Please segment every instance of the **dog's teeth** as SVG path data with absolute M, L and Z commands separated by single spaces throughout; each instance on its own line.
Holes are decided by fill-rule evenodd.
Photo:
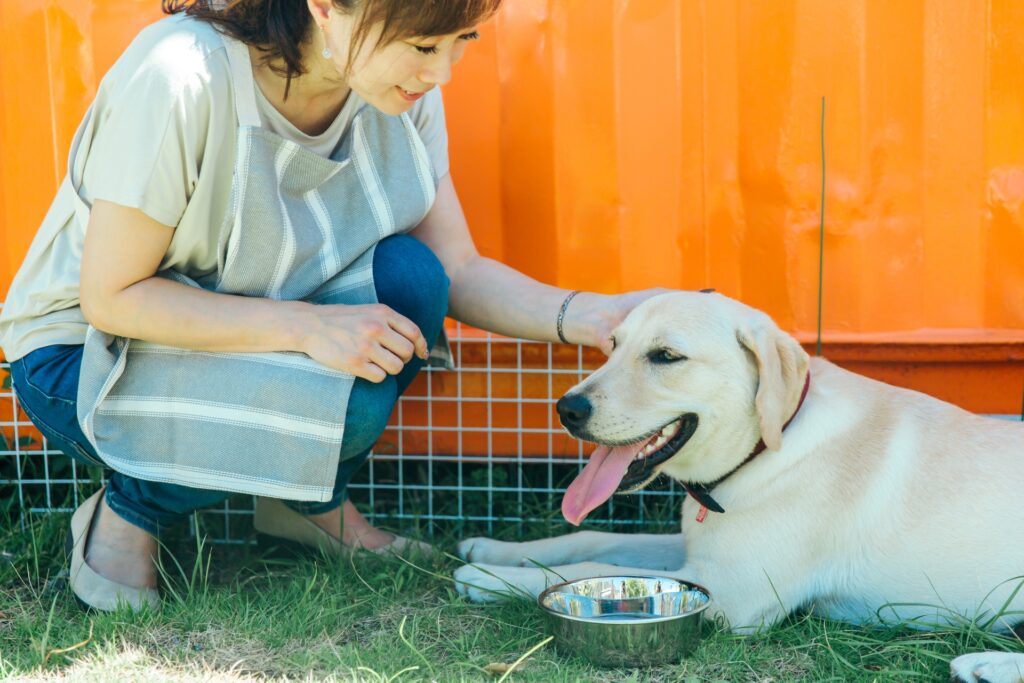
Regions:
M 665 428 L 661 432 L 665 437 L 670 438 L 678 432 L 679 428 L 679 422 L 673 422 Z
M 638 451 L 633 460 L 640 460 L 645 458 L 657 449 L 657 445 L 655 442 L 649 442 L 642 448 Z
M 665 435 L 665 430 L 661 430 L 656 437 L 646 443 L 637 453 L 634 457 L 634 460 L 640 460 L 646 458 L 658 450 L 666 444 L 671 435 Z

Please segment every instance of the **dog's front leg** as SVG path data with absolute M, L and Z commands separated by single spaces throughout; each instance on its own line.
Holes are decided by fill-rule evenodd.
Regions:
M 627 567 L 595 562 L 582 562 L 573 564 L 545 567 L 515 567 L 481 564 L 471 564 L 460 567 L 454 573 L 457 591 L 474 602 L 490 602 L 504 599 L 510 596 L 536 597 L 548 586 L 564 581 L 599 576 L 650 574 L 650 570 L 639 567 Z
M 527 542 L 506 542 L 485 538 L 472 538 L 461 542 L 458 547 L 459 557 L 468 562 L 505 566 L 549 566 L 574 564 L 584 562 L 596 562 L 661 571 L 677 570 L 685 564 L 685 552 L 682 534 L 621 534 L 592 531 L 582 531 L 562 536 Z

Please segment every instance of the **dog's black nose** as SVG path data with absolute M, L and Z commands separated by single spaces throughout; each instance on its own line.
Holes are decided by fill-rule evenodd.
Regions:
M 585 424 L 592 412 L 592 406 L 588 399 L 582 394 L 567 394 L 557 401 L 556 407 L 563 425 L 568 429 L 579 428 Z

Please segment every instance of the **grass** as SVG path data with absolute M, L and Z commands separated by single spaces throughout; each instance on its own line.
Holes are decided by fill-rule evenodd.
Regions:
M 703 681 L 947 681 L 949 658 L 977 648 L 1020 649 L 1018 644 L 970 629 L 935 633 L 857 628 L 806 616 L 795 617 L 760 635 L 740 638 L 706 624 L 706 636 L 696 653 L 676 665 L 646 670 L 601 670 L 553 650 L 540 613 L 525 599 L 500 605 L 474 606 L 458 597 L 449 578 L 457 561 L 445 560 L 422 566 L 364 554 L 340 560 L 275 560 L 259 554 L 255 547 L 202 544 L 183 536 L 168 542 L 174 559 L 165 559 L 164 605 L 157 612 L 108 614 L 80 612 L 58 574 L 63 568 L 62 546 L 67 514 L 30 516 L 25 525 L 0 522 L 0 679 L 43 681 L 313 681 L 463 681 L 491 680 L 540 681 Z M 534 530 L 534 536 L 565 532 L 554 524 Z M 440 539 L 441 545 L 454 548 L 454 536 Z M 507 669 L 533 649 L 510 673 Z

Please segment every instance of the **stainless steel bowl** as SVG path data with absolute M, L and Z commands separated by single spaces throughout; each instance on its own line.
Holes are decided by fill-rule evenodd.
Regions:
M 700 639 L 701 619 L 711 600 L 709 592 L 699 585 L 667 577 L 647 576 L 612 576 L 574 580 L 550 586 L 538 596 L 538 603 L 547 616 L 559 651 L 582 656 L 600 666 L 651 666 L 675 662 L 695 648 Z

